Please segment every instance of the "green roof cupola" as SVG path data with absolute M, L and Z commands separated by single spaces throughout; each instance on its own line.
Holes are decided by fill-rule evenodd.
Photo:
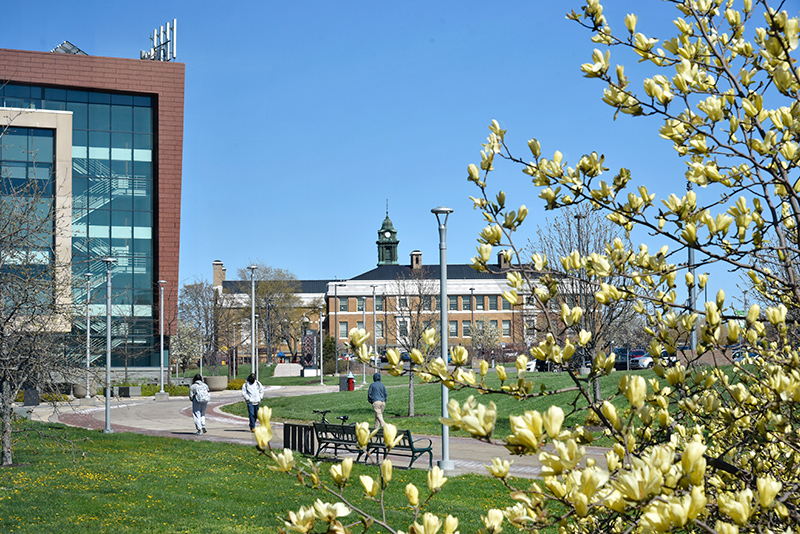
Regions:
M 378 232 L 378 239 L 376 243 L 378 246 L 378 266 L 385 265 L 398 265 L 398 247 L 399 241 L 397 238 L 397 232 L 394 227 L 392 222 L 388 215 L 388 204 L 387 207 L 387 213 L 380 230 Z

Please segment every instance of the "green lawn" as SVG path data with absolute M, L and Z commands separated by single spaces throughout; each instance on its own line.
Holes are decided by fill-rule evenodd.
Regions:
M 27 426 L 76 440 L 91 438 L 78 444 L 80 452 L 75 460 L 54 441 L 32 436 L 15 444 L 15 460 L 19 465 L 0 469 L 0 533 L 154 533 L 203 532 L 226 533 L 276 532 L 286 511 L 311 503 L 318 497 L 331 501 L 320 493 L 299 487 L 291 477 L 277 475 L 265 468 L 270 463 L 253 448 L 234 445 L 151 437 L 128 433 L 105 434 L 52 424 L 22 423 Z M 503 507 L 513 504 L 498 481 L 477 475 L 466 475 L 450 479 L 429 510 L 442 516 L 451 513 L 461 518 L 461 532 L 476 532 L 480 524 L 480 514 L 492 507 Z M 388 509 L 392 523 L 406 528 L 410 520 L 403 489 L 411 481 L 424 493 L 426 472 L 421 470 L 396 470 L 388 496 Z M 359 474 L 377 475 L 375 466 L 356 465 L 352 479 L 356 482 L 346 490 L 362 506 Z M 377 511 L 376 505 L 367 502 L 366 509 Z M 328 464 L 322 463 L 327 477 Z
M 384 417 L 387 421 L 418 434 L 439 434 L 441 426 L 438 420 L 441 412 L 441 387 L 437 384 L 421 384 L 417 378 L 415 385 L 415 417 L 408 417 L 408 377 L 393 377 L 385 375 L 382 379 L 388 389 L 389 397 Z M 266 399 L 262 404 L 273 408 L 273 418 L 279 420 L 306 421 L 319 420 L 312 410 L 331 410 L 328 419 L 336 423 L 335 416 L 347 414 L 351 421 L 375 421 L 372 409 L 366 399 L 366 388 L 352 392 L 339 392 L 298 397 L 282 397 Z M 506 436 L 510 431 L 508 415 L 521 413 L 527 410 L 545 411 L 552 405 L 560 405 L 565 412 L 569 412 L 577 392 L 567 392 L 521 401 L 502 395 L 494 395 L 479 398 L 480 402 L 494 401 L 498 409 L 497 436 Z M 574 386 L 567 373 L 527 373 L 527 378 L 535 383 L 535 392 L 543 385 L 548 392 Z M 615 372 L 601 379 L 601 394 L 605 398 L 615 393 L 622 373 Z M 450 391 L 450 398 L 462 402 L 470 395 L 476 394 L 473 390 Z M 238 403 L 222 408 L 231 413 L 246 416 L 247 412 L 244 403 Z M 569 425 L 583 424 L 586 412 L 579 412 L 565 421 Z M 500 386 L 495 374 L 490 372 L 488 384 L 494 387 Z M 651 371 L 637 371 L 631 373 L 642 374 L 647 377 L 654 376 Z M 621 407 L 627 405 L 623 398 L 614 403 Z M 516 372 L 508 369 L 509 378 L 516 376 Z M 582 407 L 587 404 L 581 399 L 577 406 Z M 357 376 L 356 383 L 361 385 L 361 377 Z M 452 435 L 460 435 L 457 431 Z

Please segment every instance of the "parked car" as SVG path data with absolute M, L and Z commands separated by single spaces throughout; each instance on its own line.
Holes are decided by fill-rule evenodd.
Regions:
M 677 363 L 678 359 L 676 353 L 670 354 L 666 350 L 662 350 L 660 355 L 661 365 L 665 367 L 674 367 Z
M 613 350 L 615 357 L 615 370 L 629 370 L 629 362 L 630 352 L 628 348 L 623 347 L 619 347 Z
M 630 352 L 630 369 L 634 370 L 641 369 L 646 369 L 651 368 L 655 365 L 653 359 L 645 350 L 637 349 Z

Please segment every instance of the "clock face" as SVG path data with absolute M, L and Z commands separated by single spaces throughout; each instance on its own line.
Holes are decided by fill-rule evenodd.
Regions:
M 384 234 L 386 238 L 390 238 L 391 236 L 391 232 L 387 231 Z

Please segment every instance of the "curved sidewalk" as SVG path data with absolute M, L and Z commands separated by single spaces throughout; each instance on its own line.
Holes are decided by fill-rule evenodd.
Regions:
M 203 435 L 195 435 L 190 403 L 187 397 L 174 397 L 164 401 L 156 401 L 151 397 L 140 397 L 128 399 L 111 399 L 111 428 L 118 432 L 134 432 L 148 435 L 193 440 L 206 440 L 251 446 L 256 443 L 248 426 L 248 419 L 223 412 L 221 406 L 241 401 L 241 393 L 237 391 L 213 392 L 206 414 L 208 433 Z M 451 474 L 475 473 L 488 474 L 483 465 L 491 464 L 492 458 L 497 457 L 514 461 L 510 472 L 517 477 L 537 477 L 541 471 L 541 465 L 536 456 L 515 457 L 508 454 L 502 446 L 489 444 L 469 438 L 451 436 L 449 442 L 449 452 L 456 469 Z M 40 405 L 33 410 L 32 418 L 36 420 L 58 422 L 72 426 L 99 430 L 105 428 L 105 406 L 103 398 L 97 397 L 87 404 L 80 401 L 60 405 L 56 411 L 51 405 Z M 267 386 L 265 390 L 265 398 L 302 395 L 337 391 L 337 386 Z M 277 421 L 273 424 L 275 436 L 271 442 L 273 448 L 283 448 L 283 424 Z M 595 458 L 599 465 L 605 465 L 605 448 L 587 447 L 587 456 Z M 441 436 L 418 436 L 429 439 L 433 442 L 434 463 L 441 459 Z M 428 468 L 424 456 L 413 465 L 419 468 Z M 395 466 L 407 466 L 407 459 L 397 459 Z

